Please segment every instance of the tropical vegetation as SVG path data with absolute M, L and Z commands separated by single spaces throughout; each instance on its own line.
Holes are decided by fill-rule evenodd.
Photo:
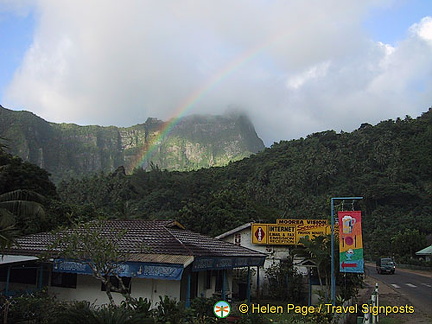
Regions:
M 312 134 L 304 138 L 276 143 L 262 152 L 223 167 L 216 167 L 185 172 L 163 170 L 155 163 L 151 164 L 151 170 L 135 169 L 131 175 L 121 167 L 111 173 L 101 173 L 82 178 L 74 178 L 62 182 L 56 187 L 51 181 L 47 171 L 8 153 L 3 140 L 0 146 L 0 243 L 2 248 L 11 243 L 16 236 L 51 230 L 77 222 L 102 218 L 113 219 L 143 218 L 148 219 L 176 219 L 191 230 L 210 235 L 217 235 L 247 222 L 273 222 L 279 218 L 303 218 L 328 219 L 330 214 L 330 197 L 361 196 L 362 200 L 343 200 L 336 206 L 336 210 L 359 209 L 363 212 L 363 244 L 366 257 L 393 256 L 399 262 L 413 262 L 416 251 L 431 243 L 432 224 L 432 109 L 418 117 L 384 121 L 375 125 L 363 124 L 353 132 L 326 131 Z M 64 312 L 71 312 L 81 307 L 90 318 L 100 318 L 111 312 L 113 316 L 123 316 L 129 312 L 131 307 L 138 307 L 144 312 L 146 308 L 145 301 L 128 300 L 129 306 L 114 306 L 110 309 L 97 309 L 89 305 L 65 306 Z M 328 279 L 328 265 L 324 254 L 316 252 L 329 241 L 323 237 L 304 249 L 318 265 L 317 274 L 322 282 Z M 343 298 L 351 296 L 358 285 L 358 278 L 346 275 L 338 278 L 340 285 L 346 287 Z M 178 307 L 168 300 L 160 300 L 159 313 L 150 315 L 157 321 L 168 321 L 165 309 Z M 295 274 L 283 268 L 270 271 L 275 284 L 284 285 L 283 276 L 288 275 L 295 279 Z M 28 301 L 43 317 L 52 306 L 33 304 L 33 299 Z M 21 311 L 4 301 L 13 316 L 20 316 Z M 297 296 L 297 286 L 291 286 L 290 296 Z
M 188 172 L 168 172 L 153 164 L 150 172 L 138 168 L 130 175 L 120 172 L 96 174 L 90 177 L 65 181 L 59 184 L 58 191 L 61 200 L 69 206 L 79 206 L 95 214 L 101 214 L 111 218 L 176 219 L 192 230 L 211 235 L 216 235 L 247 222 L 273 222 L 278 218 L 329 218 L 331 197 L 362 196 L 362 201 L 340 201 L 336 209 L 361 209 L 363 214 L 364 244 L 366 256 L 373 258 L 384 255 L 408 259 L 415 257 L 413 249 L 407 251 L 399 235 L 418 237 L 416 248 L 426 244 L 426 237 L 432 233 L 432 145 L 432 110 L 419 117 L 383 121 L 376 125 L 362 124 L 360 128 L 350 133 L 330 131 L 315 133 L 300 139 L 275 143 L 264 151 L 238 162 L 231 163 L 225 167 L 211 168 Z

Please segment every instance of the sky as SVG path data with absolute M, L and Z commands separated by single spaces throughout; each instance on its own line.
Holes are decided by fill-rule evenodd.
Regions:
M 221 114 L 232 111 L 243 111 L 248 115 L 266 146 L 282 140 L 297 139 L 316 132 L 330 130 L 351 132 L 363 123 L 375 124 L 383 120 L 419 116 L 432 106 L 432 0 L 122 0 L 0 0 L 0 105 L 13 110 L 28 110 L 48 121 L 125 127 L 145 122 L 151 116 L 165 121 L 193 114 Z

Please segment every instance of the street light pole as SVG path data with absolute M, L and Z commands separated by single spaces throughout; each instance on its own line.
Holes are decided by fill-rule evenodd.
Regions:
M 336 307 L 336 283 L 335 260 L 335 233 L 334 228 L 335 224 L 335 220 L 334 201 L 337 200 L 360 200 L 364 198 L 362 197 L 333 197 L 335 198 L 331 198 L 331 295 L 332 305 Z

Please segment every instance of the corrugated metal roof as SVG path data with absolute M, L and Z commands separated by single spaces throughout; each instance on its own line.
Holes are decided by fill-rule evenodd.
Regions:
M 425 248 L 415 253 L 417 255 L 432 255 L 432 245 L 430 246 Z
M 32 261 L 38 260 L 38 258 L 36 257 L 30 256 L 12 255 L 1 255 L 0 258 L 0 265 L 8 264 L 12 263 L 16 263 Z
M 131 254 L 128 259 L 129 261 L 136 262 L 160 263 L 171 264 L 181 264 L 185 266 L 183 267 L 186 267 L 194 261 L 194 257 L 192 256 L 175 255 L 153 254 Z

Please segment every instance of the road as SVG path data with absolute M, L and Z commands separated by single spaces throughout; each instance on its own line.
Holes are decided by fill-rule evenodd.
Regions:
M 414 271 L 396 268 L 396 273 L 392 275 L 390 274 L 376 274 L 375 266 L 369 265 L 365 265 L 365 271 L 367 276 L 374 278 L 393 288 L 398 293 L 406 297 L 411 302 L 415 309 L 423 311 L 426 314 L 432 314 L 432 274 L 421 274 Z

